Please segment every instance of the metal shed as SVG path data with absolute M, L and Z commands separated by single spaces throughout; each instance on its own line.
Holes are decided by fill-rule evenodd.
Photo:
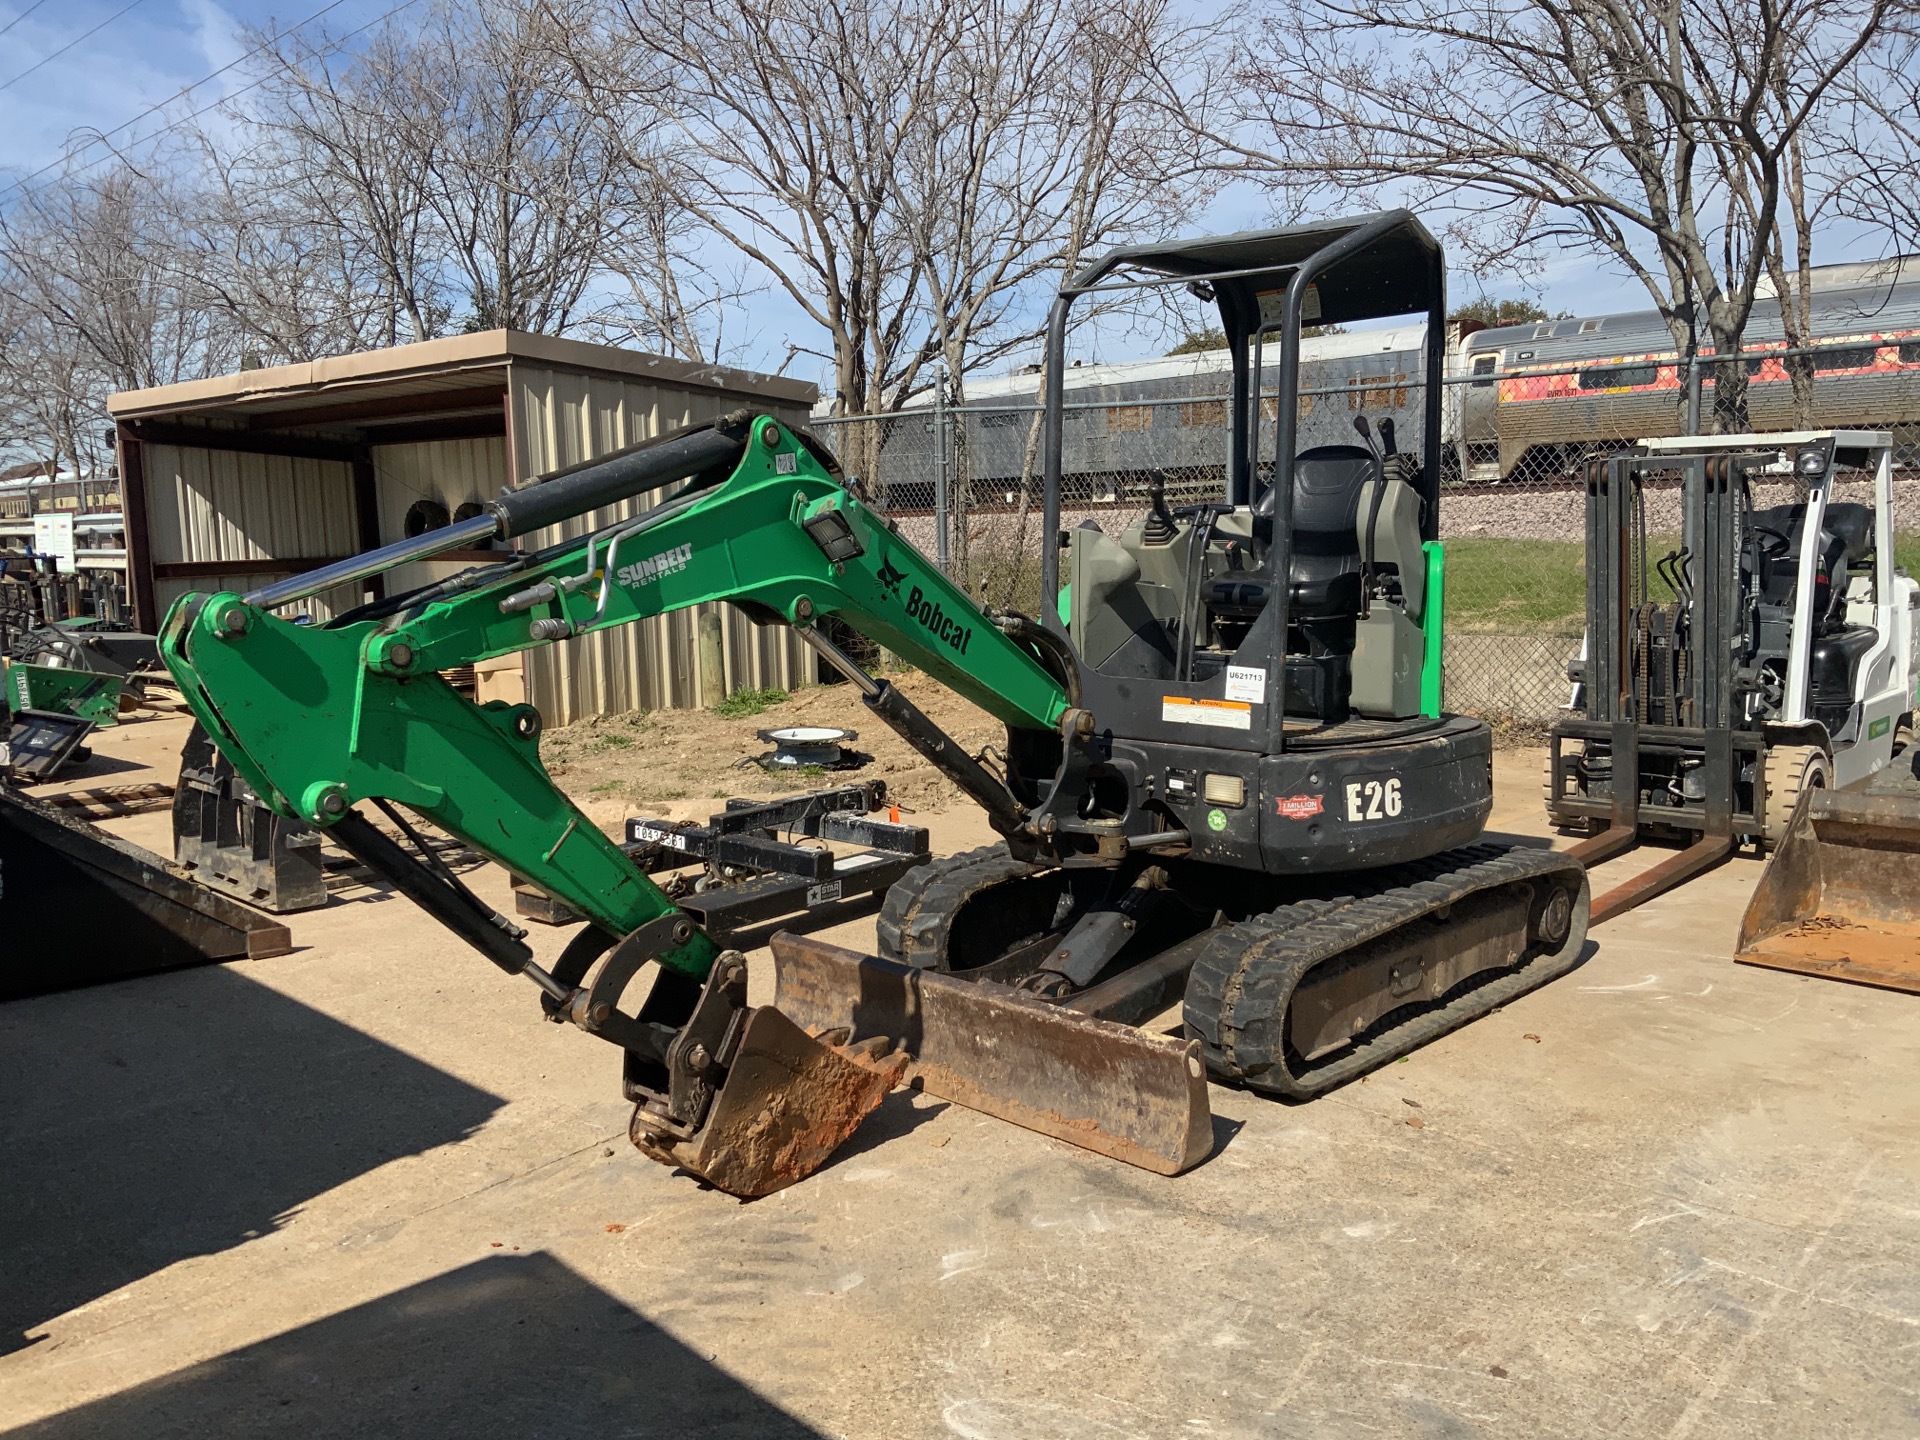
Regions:
M 138 624 L 155 629 L 172 601 L 189 590 L 243 590 L 402 538 L 532 477 L 599 456 L 667 430 L 747 405 L 803 425 L 818 389 L 804 382 L 514 331 L 497 330 L 114 395 L 111 402 L 123 480 L 130 590 Z M 695 705 L 700 689 L 694 610 L 528 652 L 525 693 L 553 725 L 594 714 Z M 809 655 L 784 628 L 757 628 L 729 606 L 720 606 L 728 687 L 789 688 L 811 674 Z M 390 573 L 388 587 L 411 588 L 491 557 L 493 552 L 455 552 Z M 379 579 L 317 595 L 295 606 L 321 622 L 383 592 Z M 638 512 L 646 496 L 529 538 L 537 546 Z

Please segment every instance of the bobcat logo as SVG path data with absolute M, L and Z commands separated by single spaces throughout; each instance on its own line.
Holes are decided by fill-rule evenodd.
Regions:
M 906 578 L 905 573 L 895 568 L 890 561 L 883 559 L 878 574 L 879 581 L 895 599 L 898 599 L 900 587 Z

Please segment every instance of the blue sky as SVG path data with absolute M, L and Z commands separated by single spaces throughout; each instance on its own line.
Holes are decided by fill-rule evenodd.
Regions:
M 303 0 L 291 10 L 243 0 L 133 0 L 132 9 L 68 51 L 0 92 L 0 172 L 10 179 L 57 160 L 70 137 L 89 130 L 111 130 L 238 57 L 248 48 L 239 35 L 247 25 L 280 30 L 317 11 L 327 0 Z M 0 85 L 115 15 L 129 0 L 47 0 L 0 38 Z M 1569 255 L 1551 267 L 1543 282 L 1550 307 L 1588 314 L 1646 307 L 1645 295 L 1636 282 L 1581 255 Z M 809 343 L 811 327 L 785 297 L 770 291 L 761 296 L 748 323 L 729 327 L 743 344 L 738 362 L 771 369 L 785 356 L 788 341 Z M 1269 213 L 1260 194 L 1238 188 L 1225 193 L 1190 227 L 1195 232 L 1232 230 L 1267 223 Z M 319 23 L 336 36 L 379 18 L 396 0 L 340 0 Z M 1121 360 L 1165 348 L 1156 337 L 1118 333 L 1086 340 L 1089 360 Z M 244 67 L 194 92 L 170 112 L 211 103 L 245 82 Z M 1470 276 L 1456 274 L 1449 283 L 1456 299 L 1469 298 L 1481 288 Z M 0 0 L 0 27 L 22 13 L 33 0 Z M 826 379 L 819 366 L 803 355 L 788 371 L 808 379 Z M 1496 297 L 1528 292 L 1509 281 L 1493 281 L 1484 288 Z M 1854 258 L 1838 245 L 1824 259 Z M 160 123 L 157 117 L 144 121 L 133 133 L 143 133 Z M 87 154 L 103 158 L 108 152 L 98 145 Z
M 319 9 L 327 0 L 305 0 L 295 11 L 254 4 L 224 6 L 213 0 L 136 0 L 126 14 L 0 93 L 0 168 L 16 176 L 58 159 L 69 136 L 87 130 L 111 130 L 195 81 L 239 58 L 247 48 L 239 34 L 247 24 L 282 28 Z M 0 39 L 0 84 L 8 80 L 119 12 L 128 0 L 47 0 Z M 335 31 L 351 29 L 385 10 L 393 0 L 344 0 L 322 22 Z M 245 81 L 238 70 L 193 93 L 191 103 L 204 105 Z M 22 13 L 33 0 L 0 0 L 0 26 Z M 150 117 L 134 133 L 141 133 L 160 122 Z

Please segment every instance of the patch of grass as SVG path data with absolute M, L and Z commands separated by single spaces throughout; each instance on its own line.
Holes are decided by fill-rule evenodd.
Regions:
M 713 708 L 711 713 L 723 719 L 742 718 L 758 715 L 773 706 L 786 702 L 789 698 L 788 692 L 781 689 L 746 689 L 729 696 Z
M 1487 537 L 1460 537 L 1446 541 L 1446 625 L 1457 632 L 1578 635 L 1585 625 L 1585 541 L 1524 540 Z
M 634 736 L 617 733 L 604 733 L 596 737 L 592 748 L 599 751 L 629 748 L 634 742 Z
M 588 793 L 597 795 L 614 793 L 622 790 L 622 782 L 616 781 L 610 781 L 591 786 Z
M 1920 534 L 1895 534 L 1895 563 L 1902 568 L 1911 576 L 1920 578 Z

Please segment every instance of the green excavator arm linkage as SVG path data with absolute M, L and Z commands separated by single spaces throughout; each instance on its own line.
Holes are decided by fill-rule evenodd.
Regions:
M 278 813 L 326 829 L 364 800 L 396 801 L 585 916 L 609 935 L 623 936 L 676 908 L 621 850 L 582 814 L 548 776 L 538 754 L 539 716 L 529 705 L 474 704 L 447 685 L 437 672 L 712 601 L 732 601 L 757 617 L 806 627 L 835 615 L 1010 725 L 1051 731 L 1068 705 L 1062 686 L 841 482 L 794 432 L 767 416 L 743 423 L 739 458 L 730 475 L 640 519 L 543 551 L 532 561 L 378 618 L 328 626 L 297 623 L 235 594 L 186 595 L 171 608 L 159 646 L 192 711 L 262 801 Z M 714 951 L 698 933 L 659 958 L 703 977 Z
M 319 827 L 498 965 L 539 985 L 547 1012 L 622 1047 L 636 1146 L 738 1195 L 763 1194 L 812 1172 L 900 1078 L 909 1057 L 823 1043 L 773 1007 L 748 1007 L 744 960 L 717 947 L 552 781 L 539 757 L 540 716 L 532 706 L 466 700 L 438 672 L 704 603 L 729 600 L 759 623 L 787 623 L 860 685 L 865 702 L 967 791 L 1006 834 L 1030 829 L 1027 807 L 884 680 L 867 675 L 817 631 L 828 616 L 879 642 L 1012 727 L 1050 733 L 1080 722 L 1061 682 L 847 487 L 818 443 L 768 417 L 738 412 L 503 495 L 478 517 L 247 594 L 187 594 L 171 608 L 159 649 L 197 720 L 261 801 L 279 814 Z M 666 486 L 677 487 L 640 516 L 353 611 L 325 625 L 276 613 L 300 598 L 452 549 L 526 535 Z M 549 970 L 537 964 L 520 931 L 440 866 L 396 805 L 412 811 L 590 920 Z M 661 967 L 635 1015 L 621 1008 L 621 992 L 648 961 Z M 359 812 L 363 801 L 380 808 L 415 847 L 413 855 Z

